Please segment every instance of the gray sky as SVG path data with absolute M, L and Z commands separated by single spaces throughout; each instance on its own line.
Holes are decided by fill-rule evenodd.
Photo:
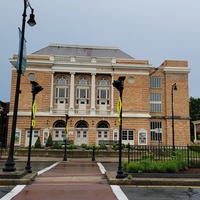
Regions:
M 30 4 L 34 8 L 34 12 L 37 25 L 33 27 L 26 25 L 26 30 L 25 35 L 27 42 L 27 53 L 29 54 L 46 46 L 50 43 L 101 46 L 111 46 L 118 47 L 125 52 L 137 59 L 147 59 L 155 67 L 160 66 L 164 60 L 188 60 L 191 71 L 189 75 L 189 95 L 196 98 L 200 98 L 200 93 L 199 89 L 200 81 L 199 73 L 200 43 L 200 0 L 73 0 L 69 1 L 65 0 L 50 0 L 46 1 L 36 0 L 30 0 Z M 1 0 L 0 13 L 0 50 L 1 54 L 0 59 L 0 101 L 10 101 L 11 69 L 11 65 L 8 60 L 13 54 L 18 52 L 18 28 L 22 26 L 23 0 Z M 28 7 L 27 12 L 27 21 L 29 18 L 30 10 Z

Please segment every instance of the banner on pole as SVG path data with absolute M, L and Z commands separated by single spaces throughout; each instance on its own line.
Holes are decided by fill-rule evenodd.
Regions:
M 122 106 L 122 102 L 120 97 L 119 95 L 117 108 L 118 116 L 118 125 L 121 125 L 120 113 L 121 113 Z
M 21 69 L 21 74 L 24 75 L 26 68 L 26 56 L 27 58 L 26 49 L 26 41 L 24 37 L 23 48 L 22 58 Z M 20 54 L 21 50 L 22 34 L 21 30 L 19 28 L 19 44 L 18 57 L 16 65 L 16 68 L 19 72 L 20 67 L 19 66 Z
M 36 104 L 36 100 L 34 100 L 34 102 L 32 106 L 32 114 L 33 112 L 32 121 L 32 126 L 35 127 L 36 121 L 35 123 L 35 118 L 37 109 Z

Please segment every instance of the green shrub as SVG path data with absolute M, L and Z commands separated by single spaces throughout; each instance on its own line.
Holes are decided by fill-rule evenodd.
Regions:
M 77 149 L 78 145 L 73 144 L 69 144 L 68 146 L 67 144 L 67 149 L 73 150 L 71 149 Z
M 148 172 L 153 173 L 151 172 L 166 173 L 176 173 L 180 170 L 183 170 L 187 169 L 187 163 L 183 160 L 174 160 L 164 161 L 154 162 L 149 159 L 145 159 L 147 160 L 143 160 L 140 162 L 132 162 L 128 164 L 129 163 L 123 163 L 123 169 L 125 169 L 130 173 L 135 173 Z
M 81 148 L 87 148 L 87 144 L 83 143 L 81 144 Z
M 100 148 L 102 149 L 106 149 L 107 148 L 105 143 L 101 143 L 103 144 L 100 144 Z
M 98 148 L 95 144 L 92 144 L 90 147 L 90 149 L 95 150 L 99 149 Z
M 62 149 L 62 145 L 60 144 L 56 141 L 53 146 L 52 148 L 55 149 Z
M 122 163 L 122 167 L 125 171 L 127 169 L 128 163 L 129 162 L 124 162 Z
M 130 172 L 135 173 L 139 173 L 144 172 L 145 169 L 144 166 L 137 162 L 132 162 L 128 164 L 127 167 L 127 171 Z
M 35 148 L 41 148 L 40 136 L 39 138 L 39 135 L 35 143 Z
M 51 134 L 50 134 L 48 138 L 46 143 L 46 147 L 52 147 L 53 146 L 53 142 Z

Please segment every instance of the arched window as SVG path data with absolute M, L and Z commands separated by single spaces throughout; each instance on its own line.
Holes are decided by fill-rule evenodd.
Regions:
M 98 123 L 97 128 L 101 128 L 99 129 L 105 128 L 109 128 L 109 126 L 108 122 L 104 121 L 102 121 Z
M 57 121 L 54 126 L 56 128 L 66 127 L 66 122 L 65 122 L 62 120 L 58 121 Z
M 67 77 L 61 76 L 57 78 L 56 81 L 56 93 L 55 102 L 58 103 L 63 103 L 67 104 L 68 102 L 68 97 L 69 87 L 69 83 L 67 79 L 65 78 Z
M 82 77 L 78 79 L 77 84 L 77 93 L 76 100 L 77 104 L 89 104 L 89 82 L 88 78 L 84 77 Z
M 77 121 L 76 128 L 88 128 L 88 125 L 86 121 L 82 120 L 78 122 Z
M 108 105 L 110 104 L 110 83 L 108 79 L 106 78 L 102 78 L 98 81 L 97 96 L 97 104 Z

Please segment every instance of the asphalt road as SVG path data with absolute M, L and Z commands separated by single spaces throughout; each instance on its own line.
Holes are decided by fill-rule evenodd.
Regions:
M 122 190 L 125 194 L 129 200 L 199 200 L 200 198 L 200 188 L 190 188 L 184 187 L 186 188 L 180 187 L 173 188 L 165 187 L 137 187 L 131 186 L 133 187 L 121 187 Z

